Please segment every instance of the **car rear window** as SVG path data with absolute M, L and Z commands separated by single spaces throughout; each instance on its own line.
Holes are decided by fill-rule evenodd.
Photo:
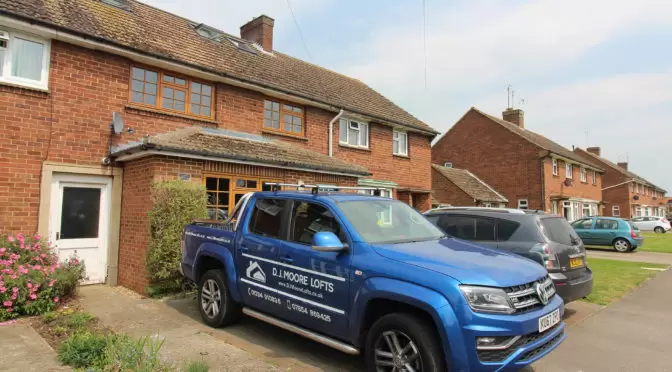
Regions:
M 557 243 L 567 245 L 573 245 L 579 238 L 577 234 L 565 219 L 560 217 L 554 218 L 545 218 L 541 219 L 542 230 L 545 236 L 550 240 Z
M 629 225 L 631 230 L 638 230 L 638 228 L 630 221 L 626 221 L 628 225 Z

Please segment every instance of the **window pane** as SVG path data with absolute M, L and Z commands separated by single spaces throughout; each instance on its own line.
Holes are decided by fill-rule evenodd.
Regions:
M 399 145 L 398 141 L 394 141 L 393 144 L 393 152 L 395 153 L 399 153 Z
M 466 240 L 473 240 L 476 233 L 475 224 L 475 220 L 469 217 L 451 216 L 444 215 L 440 217 L 438 227 L 442 229 L 447 234 L 454 237 Z
M 257 181 L 255 180 L 247 180 L 247 187 L 249 188 L 256 189 L 257 187 Z
M 273 120 L 272 123 L 272 127 L 275 129 L 280 129 L 280 124 L 278 120 Z
M 4 75 L 3 74 L 3 67 L 6 53 L 4 49 L 0 49 L 0 76 Z M 2 43 L 0 40 L 0 47 L 4 45 Z
M 101 188 L 88 188 L 66 187 L 63 189 L 60 234 L 60 239 L 67 239 L 98 238 Z
M 145 86 L 145 93 L 153 95 L 156 95 L 157 91 L 157 85 L 150 83 L 146 83 Z
M 229 203 L 229 193 L 227 192 L 219 192 L 218 195 L 217 202 L 219 207 L 225 206 L 228 207 Z
M 142 103 L 143 103 L 143 94 L 141 93 L 136 92 L 132 92 L 132 96 L 131 99 L 133 102 Z
M 489 219 L 483 218 L 476 218 L 476 232 L 474 240 L 481 241 L 495 241 L 495 226 L 494 222 Z
M 291 121 L 289 122 L 284 122 L 284 123 L 283 127 L 285 131 L 287 131 L 291 132 L 292 130 L 292 126 Z
M 165 82 L 174 83 L 175 80 L 174 77 L 168 75 L 164 75 L 164 80 Z
M 366 147 L 368 146 L 368 126 L 366 125 L 360 124 L 360 145 Z
M 173 107 L 173 100 L 168 98 L 164 98 L 162 101 L 162 107 L 166 109 L 172 109 Z
M 220 178 L 219 181 L 218 186 L 218 190 L 221 191 L 229 191 L 230 189 L 230 180 L 225 178 Z
M 200 104 L 200 95 L 198 94 L 192 93 L 191 96 L 191 103 L 194 104 Z
M 343 119 L 340 120 L 339 131 L 339 142 L 346 143 L 347 143 L 348 134 L 347 127 L 347 121 Z
M 271 118 L 275 121 L 279 121 L 280 117 L 280 116 L 279 112 L 274 111 L 272 114 L 273 117 Z
M 264 103 L 264 108 L 270 110 L 271 108 L 271 101 L 265 100 Z
M 182 79 L 176 78 L 175 79 L 175 84 L 182 85 L 186 85 L 186 81 Z
M 134 80 L 132 82 L 132 90 L 138 92 L 142 92 L 144 87 L 144 85 L 142 81 Z
M 217 178 L 211 177 L 207 177 L 206 180 L 206 190 L 217 190 Z
M 144 98 L 145 103 L 152 105 L 156 105 L 156 96 L 150 95 L 145 95 Z
M 566 219 L 561 217 L 553 217 L 549 218 L 545 218 L 541 219 L 542 231 L 550 240 L 557 243 L 571 246 L 575 242 L 579 242 L 580 240 L 574 229 L 570 226 Z
M 201 105 L 208 107 L 212 106 L 211 105 L 211 103 L 212 97 L 202 96 L 201 99 Z
M 217 193 L 215 192 L 207 192 L 208 201 L 207 204 L 210 205 L 216 205 L 217 203 Z
M 269 110 L 265 110 L 264 113 L 264 118 L 266 119 L 270 119 L 271 117 L 271 111 Z
M 301 244 L 311 245 L 314 234 L 318 232 L 332 232 L 338 236 L 341 236 L 341 228 L 334 216 L 327 208 L 313 203 L 302 202 L 296 203 L 292 212 L 292 219 L 291 224 L 292 228 L 290 240 Z
M 348 131 L 348 136 L 349 142 L 347 142 L 351 145 L 357 146 L 358 144 L 359 136 L 359 132 L 358 130 L 354 130 L 350 128 Z
M 163 90 L 163 98 L 173 98 L 173 90 L 172 88 L 164 87 Z
M 174 108 L 175 110 L 184 112 L 185 110 L 185 106 L 184 102 L 176 101 L 175 102 L 175 106 Z
M 190 112 L 193 114 L 199 115 L 201 114 L 200 110 L 200 106 L 196 104 L 191 104 Z
M 271 120 L 269 119 L 265 119 L 264 121 L 264 125 L 265 127 L 269 127 L 270 129 L 271 125 Z
M 201 84 L 194 82 L 192 82 L 191 85 L 191 90 L 193 93 L 197 93 L 200 94 L 201 90 Z
M 272 102 L 272 109 L 275 111 L 279 111 L 279 103 L 276 102 Z
M 14 40 L 15 44 L 13 49 L 12 68 L 12 76 L 33 80 L 41 81 L 43 59 L 44 45 L 41 43 L 23 39 L 16 37 Z
M 176 100 L 183 101 L 185 100 L 185 93 L 184 91 L 176 90 L 174 92 L 174 97 Z
M 292 123 L 292 116 L 288 115 L 283 115 L 283 121 L 286 127 L 287 127 L 287 125 Z
M 201 110 L 201 114 L 206 116 L 210 116 L 211 115 L 211 111 L 209 107 L 202 107 Z
M 505 220 L 497 220 L 497 241 L 508 241 L 520 225 L 518 222 L 511 221 Z
M 152 83 L 157 83 L 157 80 L 158 76 L 156 72 L 150 71 L 146 71 L 145 78 L 146 81 Z
M 211 92 L 212 88 L 208 85 L 202 85 L 202 89 L 201 91 L 202 95 L 207 96 L 211 96 Z
M 145 70 L 135 67 L 133 67 L 132 70 L 132 75 L 133 79 L 141 80 L 144 81 L 144 72 Z
M 290 113 L 293 109 L 293 107 L 289 105 L 287 105 L 285 104 L 283 108 L 286 111 L 290 111 Z
M 298 107 L 294 107 L 294 112 L 299 113 L 303 112 L 302 111 L 302 109 Z
M 280 233 L 282 224 L 282 213 L 286 204 L 285 200 L 271 199 L 261 199 L 256 202 L 249 224 L 249 228 L 251 232 L 262 236 L 276 238 L 280 237 Z

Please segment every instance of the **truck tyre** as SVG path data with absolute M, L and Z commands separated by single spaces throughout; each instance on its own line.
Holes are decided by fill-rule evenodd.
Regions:
M 365 358 L 367 366 L 367 370 L 372 372 L 395 371 L 440 372 L 447 371 L 442 344 L 433 326 L 419 317 L 404 313 L 393 313 L 384 316 L 374 323 L 366 335 L 365 348 Z
M 234 302 L 230 295 L 226 284 L 224 271 L 215 269 L 206 272 L 201 278 L 198 290 L 198 304 L 200 313 L 204 322 L 208 325 L 215 328 L 228 325 L 234 322 L 238 317 L 240 313 L 240 308 L 238 304 Z

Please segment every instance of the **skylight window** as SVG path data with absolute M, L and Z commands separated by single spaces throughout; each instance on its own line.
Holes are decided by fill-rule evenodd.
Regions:
M 192 24 L 192 26 L 197 33 L 201 36 L 207 39 L 217 41 L 221 41 L 223 34 L 222 32 L 218 30 L 206 25 L 201 23 L 202 24 Z
M 123 10 L 130 11 L 131 11 L 131 9 L 130 5 L 127 0 L 99 0 L 103 3 Z
M 257 54 L 257 50 L 248 42 L 241 40 L 239 40 L 229 37 L 226 38 L 235 46 L 239 49 L 253 54 Z

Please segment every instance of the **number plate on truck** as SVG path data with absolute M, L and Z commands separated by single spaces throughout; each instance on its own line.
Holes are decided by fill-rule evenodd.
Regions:
M 551 313 L 539 318 L 539 333 L 540 333 L 552 327 L 558 323 L 560 322 L 560 313 L 559 309 L 557 309 Z

